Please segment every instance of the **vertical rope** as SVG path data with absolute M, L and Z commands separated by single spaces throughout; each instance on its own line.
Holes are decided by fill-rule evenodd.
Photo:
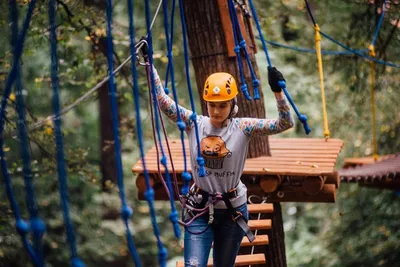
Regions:
M 246 100 L 251 100 L 251 98 L 248 91 L 246 82 L 244 76 L 242 62 L 240 52 L 240 47 L 238 43 L 238 40 L 236 31 L 234 23 L 233 12 L 237 12 L 236 11 L 233 7 L 233 11 L 232 9 L 231 0 L 227 0 L 228 2 L 229 12 L 231 20 L 233 36 L 235 45 L 234 50 L 235 51 L 238 64 L 240 77 L 241 85 L 240 87 L 242 92 L 245 96 Z
M 380 29 L 383 21 L 386 9 L 387 3 L 388 5 L 388 0 L 385 0 L 385 1 L 382 7 L 382 12 L 379 19 L 377 27 L 375 31 L 373 39 L 371 43 L 372 46 L 375 46 L 376 41 L 379 34 Z
M 279 84 L 289 102 L 293 108 L 299 119 L 299 120 L 302 124 L 306 134 L 308 135 L 311 131 L 310 127 L 308 125 L 307 120 L 307 116 L 303 114 L 302 113 L 301 115 L 296 106 L 286 88 L 286 84 L 285 81 L 280 81 Z M 272 64 L 269 55 L 265 40 L 255 8 L 253 4 L 252 0 L 249 0 L 249 4 L 251 9 L 252 15 L 254 19 L 260 38 L 261 39 L 263 48 L 269 67 L 272 67 Z
M 371 61 L 370 62 L 370 74 L 371 94 L 371 116 L 372 124 L 373 146 L 373 157 L 375 161 L 379 158 L 377 144 L 376 123 L 376 119 L 375 98 L 375 94 L 376 74 L 376 67 L 375 62 Z M 376 55 L 375 50 L 373 45 L 372 44 L 368 47 L 370 51 L 369 54 L 373 59 Z
M 256 76 L 254 69 L 250 60 L 249 54 L 247 50 L 246 43 L 246 42 L 241 31 L 241 29 L 238 17 L 236 10 L 235 5 L 232 0 L 231 0 L 227 3 L 230 5 L 230 10 L 232 10 L 231 14 L 233 15 L 231 17 L 233 28 L 237 30 L 237 34 L 239 45 L 242 50 L 243 51 L 253 80 L 252 84 L 254 92 L 254 100 L 259 100 L 260 98 L 258 88 L 260 83 Z
M 172 45 L 173 44 L 174 30 L 174 19 L 175 13 L 176 1 L 174 0 L 172 2 L 171 19 L 170 37 L 170 41 Z M 168 61 L 164 86 L 164 92 L 169 95 L 168 82 L 170 70 L 170 64 L 172 64 Z M 160 0 L 162 1 L 164 0 Z
M 184 52 L 185 68 L 185 72 L 187 84 L 190 100 L 191 108 L 193 113 L 191 114 L 190 118 L 194 125 L 196 137 L 197 151 L 197 156 L 196 161 L 199 166 L 199 177 L 205 177 L 204 160 L 201 154 L 200 145 L 199 129 L 198 129 L 196 108 L 194 100 L 192 87 L 190 79 L 190 75 L 189 56 L 187 38 L 187 33 L 186 26 L 184 9 L 182 0 L 179 0 L 179 4 L 180 12 L 183 41 Z M 189 192 L 189 186 L 190 180 L 186 181 L 182 190 L 182 194 L 185 195 Z
M 83 267 L 85 265 L 78 256 L 75 241 L 75 237 L 72 224 L 69 213 L 67 175 L 66 166 L 64 156 L 62 125 L 60 110 L 59 90 L 58 67 L 57 47 L 56 20 L 56 11 L 55 0 L 49 0 L 49 14 L 50 36 L 51 60 L 51 76 L 53 95 L 53 108 L 55 116 L 53 120 L 55 131 L 55 135 L 57 151 L 57 167 L 59 183 L 59 189 L 60 193 L 65 225 L 67 233 L 67 239 L 69 244 L 71 257 L 71 266 L 76 267 Z
M 32 0 L 29 4 L 28 8 L 19 37 L 20 38 L 12 37 L 17 39 L 13 41 L 15 45 L 13 49 L 13 62 L 12 67 L 7 77 L 6 83 L 4 89 L 0 109 L 0 160 L 1 170 L 4 181 L 6 193 L 10 203 L 11 208 L 14 214 L 17 232 L 21 237 L 22 243 L 35 267 L 39 267 L 43 266 L 41 261 L 38 258 L 34 249 L 29 242 L 27 235 L 30 230 L 30 225 L 24 220 L 22 218 L 18 204 L 11 185 L 11 178 L 8 170 L 5 152 L 4 149 L 4 132 L 6 113 L 7 102 L 11 92 L 13 84 L 18 75 L 19 62 L 21 58 L 28 28 L 30 24 L 33 12 L 37 0 Z M 10 12 L 16 12 L 11 5 L 10 6 Z M 11 1 L 10 4 L 15 4 L 15 1 Z M 16 21 L 12 21 L 12 23 L 17 23 Z
M 320 82 L 321 95 L 322 103 L 323 116 L 324 130 L 324 137 L 327 139 L 331 138 L 330 137 L 330 133 L 328 125 L 328 118 L 326 108 L 325 90 L 324 85 L 323 65 L 322 64 L 321 43 L 320 45 L 321 40 L 320 29 L 317 23 L 314 27 L 315 31 L 315 35 L 316 51 L 318 63 L 319 76 Z
M 22 83 L 20 70 L 18 61 L 18 66 L 16 74 L 16 90 L 17 108 L 18 118 L 17 125 L 19 138 L 21 142 L 20 146 L 23 163 L 23 169 L 25 189 L 26 201 L 30 217 L 30 225 L 33 237 L 33 241 L 37 258 L 41 266 L 44 266 L 43 251 L 41 241 L 46 228 L 45 224 L 39 215 L 35 194 L 32 181 L 31 164 L 31 158 L 27 133 L 26 124 L 24 105 L 24 101 L 22 91 L 23 86 Z M 11 42 L 14 51 L 17 44 L 18 38 L 18 11 L 15 1 L 10 1 L 12 35 Z
M 166 182 L 169 193 L 170 204 L 171 208 L 171 212 L 169 218 L 173 225 L 173 227 L 176 238 L 180 238 L 180 230 L 178 222 L 178 213 L 175 207 L 174 196 L 175 196 L 171 181 L 167 158 L 165 155 L 164 149 L 161 138 L 161 135 L 158 117 L 156 123 L 157 130 L 157 134 L 161 155 L 161 163 L 164 167 L 165 171 Z M 174 96 L 176 95 L 174 69 L 172 57 L 172 47 L 170 43 L 170 39 L 168 31 L 169 30 L 168 25 L 168 5 L 167 1 L 163 1 L 164 24 L 165 28 L 166 39 L 168 52 L 168 64 L 170 68 L 171 81 L 174 94 Z M 161 115 L 158 109 L 158 103 L 157 99 L 153 99 L 153 103 L 157 104 L 153 107 L 157 110 L 157 114 Z M 182 139 L 182 143 L 184 143 L 184 139 Z
M 157 244 L 159 252 L 159 262 L 161 267 L 166 267 L 166 263 L 168 255 L 167 249 L 166 249 L 161 240 L 158 226 L 156 221 L 156 217 L 154 207 L 154 191 L 151 187 L 149 177 L 145 178 L 146 188 L 145 197 L 148 202 L 150 209 L 154 234 L 157 240 Z M 156 121 L 156 124 L 158 124 L 158 112 L 156 104 L 157 104 L 157 100 L 155 90 L 156 90 L 154 80 L 154 73 L 152 68 L 153 64 L 153 56 L 152 39 L 152 35 L 150 21 L 150 4 L 149 0 L 145 0 L 145 5 L 146 25 L 147 31 L 148 49 L 149 47 L 148 56 L 149 65 L 150 63 L 149 70 L 150 74 L 151 86 L 153 98 L 153 102 L 155 109 L 154 109 Z

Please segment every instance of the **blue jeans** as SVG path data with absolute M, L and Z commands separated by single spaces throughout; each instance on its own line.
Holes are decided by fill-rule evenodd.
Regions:
M 213 255 L 214 262 L 213 267 L 230 267 L 234 266 L 235 260 L 240 247 L 241 242 L 245 233 L 236 222 L 232 221 L 232 214 L 225 209 L 215 209 L 214 216 L 214 222 L 204 233 L 197 235 L 194 233 L 198 233 L 204 230 L 208 225 L 208 213 L 196 219 L 185 229 L 184 244 L 184 255 L 185 267 L 206 267 L 211 249 L 212 243 L 214 240 Z M 248 217 L 247 204 L 243 204 L 235 209 L 242 213 L 245 220 L 248 221 Z

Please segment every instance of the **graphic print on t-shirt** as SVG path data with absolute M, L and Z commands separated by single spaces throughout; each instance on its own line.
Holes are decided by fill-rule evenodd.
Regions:
M 227 148 L 224 140 L 219 136 L 207 136 L 201 140 L 200 146 L 202 155 L 205 160 L 205 167 L 213 169 L 222 169 L 225 158 L 227 157 L 229 158 L 233 153 Z

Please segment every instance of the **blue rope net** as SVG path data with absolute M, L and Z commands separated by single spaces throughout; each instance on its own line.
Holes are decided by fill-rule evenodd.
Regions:
M 145 197 L 148 202 L 150 209 L 151 219 L 153 227 L 154 234 L 157 240 L 159 262 L 161 267 L 165 267 L 168 254 L 167 250 L 164 245 L 160 238 L 160 232 L 157 224 L 155 212 L 154 207 L 154 191 L 150 184 L 150 178 L 145 176 L 146 190 Z M 148 47 L 149 49 L 148 54 L 148 58 L 150 66 L 153 66 L 153 59 L 152 36 L 150 18 L 150 0 L 145 0 L 145 9 L 146 23 L 147 33 Z M 156 126 L 158 123 L 158 114 L 156 93 L 155 90 L 156 90 L 154 80 L 154 74 L 153 69 L 154 68 L 150 67 L 150 73 L 151 91 L 153 99 Z
M 59 88 L 58 67 L 57 47 L 56 20 L 56 6 L 55 0 L 49 0 L 49 17 L 50 31 L 51 65 L 51 81 L 53 93 L 53 109 L 55 116 L 53 120 L 55 131 L 55 136 L 57 151 L 56 150 L 57 164 L 57 168 L 59 184 L 59 188 L 64 219 L 64 223 L 67 233 L 67 238 L 70 250 L 71 258 L 71 266 L 76 267 L 84 267 L 85 265 L 78 255 L 75 241 L 75 237 L 69 211 L 69 199 L 68 195 L 67 174 L 66 165 L 64 157 L 64 149 L 61 117 L 60 110 Z
M 191 108 L 193 113 L 191 114 L 190 118 L 194 125 L 195 129 L 197 148 L 197 156 L 196 160 L 199 167 L 199 177 L 205 177 L 204 159 L 201 155 L 199 134 L 197 120 L 197 115 L 194 100 L 192 87 L 190 79 L 189 54 L 188 49 L 185 17 L 182 0 L 179 0 L 179 4 L 181 21 L 182 33 L 184 52 L 185 68 L 185 72 L 190 101 Z M 188 175 L 183 176 L 184 180 L 184 186 L 182 190 L 182 194 L 185 195 L 189 192 L 189 185 L 190 181 Z
M 254 92 L 254 97 L 255 101 L 260 99 L 258 88 L 260 83 L 259 82 L 256 76 L 254 69 L 250 60 L 250 57 L 248 51 L 247 52 L 246 42 L 241 31 L 237 13 L 234 5 L 233 0 L 228 0 L 230 14 L 231 18 L 232 28 L 237 31 L 236 34 L 237 42 L 239 45 L 240 49 L 244 52 L 245 56 L 251 75 L 252 79 L 253 79 L 252 84 Z
M 112 0 L 107 0 L 106 6 L 107 20 L 107 53 L 108 71 L 110 79 L 109 82 L 109 89 L 111 105 L 113 126 L 113 130 L 115 149 L 115 153 L 117 169 L 117 181 L 121 203 L 121 216 L 124 222 L 126 237 L 130 254 L 136 266 L 141 266 L 141 263 L 135 247 L 133 237 L 129 225 L 129 220 L 133 213 L 132 209 L 128 204 L 126 199 L 125 192 L 121 152 L 121 146 L 119 136 L 119 123 L 117 103 L 117 88 L 116 88 L 113 70 L 113 53 L 114 55 L 112 32 Z M 133 7 L 132 2 L 128 0 L 128 9 L 130 25 L 129 29 L 131 37 L 133 34 Z
M 286 97 L 290 103 L 298 117 L 299 121 L 302 123 L 306 134 L 308 135 L 311 131 L 310 127 L 308 126 L 307 119 L 306 115 L 300 113 L 297 108 L 286 88 L 286 84 L 285 81 L 281 81 L 280 80 L 279 85 L 283 91 Z M 253 4 L 253 0 L 249 0 L 249 4 L 251 9 L 252 15 L 256 25 L 262 44 L 267 60 L 269 66 L 272 67 L 272 63 L 271 62 L 266 44 L 262 30 L 259 21 L 256 10 Z
M 34 240 L 35 246 L 40 252 L 40 238 L 37 238 L 42 235 L 40 231 L 45 229 L 38 227 L 44 225 L 38 223 L 39 221 L 36 215 L 37 210 L 35 206 L 33 191 L 30 185 L 30 181 L 26 180 L 29 176 L 25 175 L 25 183 L 27 183 L 27 193 L 32 193 L 27 199 L 31 214 L 31 220 L 28 224 L 22 217 L 11 183 L 11 178 L 8 169 L 4 147 L 4 132 L 6 113 L 7 102 L 10 95 L 14 82 L 17 82 L 17 96 L 21 85 L 19 64 L 22 54 L 28 28 L 30 24 L 36 2 L 35 0 L 32 0 L 29 4 L 20 34 L 18 37 L 17 16 L 17 12 L 15 2 L 11 1 L 10 3 L 11 19 L 12 26 L 13 62 L 12 67 L 7 77 L 7 78 L 0 107 L 0 132 L 1 136 L 0 141 L 0 162 L 2 174 L 4 180 L 6 192 L 12 210 L 15 218 L 17 231 L 21 237 L 23 245 L 35 267 L 44 266 L 43 260 L 38 252 L 31 244 L 28 239 L 28 234 L 32 229 L 32 225 L 35 230 L 34 235 Z M 18 110 L 22 109 L 21 108 L 20 96 L 18 96 Z M 25 167 L 26 157 L 24 160 L 24 174 L 27 174 Z M 19 133 L 24 130 L 19 123 Z M 23 115 L 19 111 L 19 120 Z M 37 219 L 36 221 L 32 221 L 32 219 Z

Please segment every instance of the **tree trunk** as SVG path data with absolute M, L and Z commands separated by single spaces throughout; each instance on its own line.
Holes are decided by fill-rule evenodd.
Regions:
M 103 191 L 107 191 L 110 188 L 107 185 L 108 181 L 113 183 L 117 183 L 117 171 L 115 155 L 114 136 L 112 127 L 113 123 L 112 119 L 111 104 L 109 94 L 109 83 L 107 82 L 100 88 L 98 92 L 99 100 L 99 112 L 100 134 L 100 146 L 101 160 L 100 164 L 102 176 L 102 187 Z M 101 56 L 107 52 L 103 49 L 107 49 L 106 42 L 106 38 L 99 38 L 99 44 L 96 49 L 94 46 L 93 51 L 94 54 L 101 54 Z M 104 60 L 99 60 L 95 67 L 96 70 L 99 70 L 104 67 Z
M 204 82 L 209 75 L 215 72 L 225 71 L 232 74 L 238 83 L 240 82 L 239 75 L 239 71 L 236 58 L 228 56 L 225 40 L 225 34 L 223 30 L 217 0 L 184 0 L 185 17 L 187 26 L 187 32 L 192 62 L 194 68 L 199 96 L 202 96 Z M 271 245 L 266 246 L 264 250 L 267 257 L 267 264 L 262 266 L 277 267 L 286 267 L 284 237 L 281 207 L 279 203 L 274 203 L 275 211 L 273 215 L 273 227 L 269 234 Z M 243 94 L 239 94 L 238 99 L 239 112 L 238 117 L 244 117 L 265 118 L 265 110 L 262 90 L 260 86 L 260 100 L 246 100 Z M 250 143 L 248 157 L 270 156 L 268 136 L 254 138 Z M 253 96 L 252 81 L 249 69 L 245 60 L 243 59 L 244 74 L 247 82 L 250 95 Z M 250 54 L 251 61 L 259 81 L 258 69 L 254 54 Z M 206 105 L 202 100 L 202 110 L 203 114 L 207 114 Z

